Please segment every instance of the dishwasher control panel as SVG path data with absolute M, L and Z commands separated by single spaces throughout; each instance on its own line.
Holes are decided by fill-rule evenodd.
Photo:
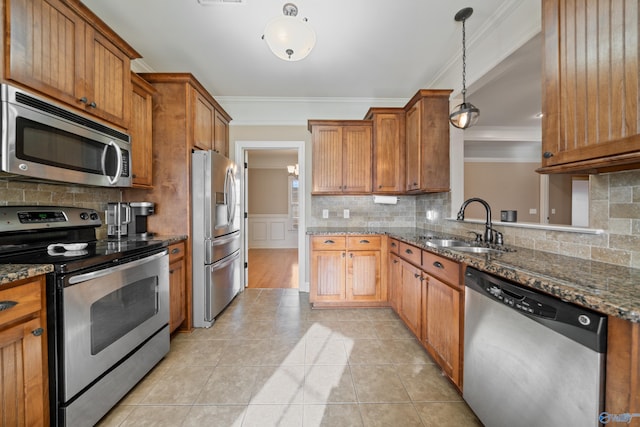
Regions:
M 484 289 L 490 297 L 503 303 L 517 310 L 530 314 L 550 319 L 555 319 L 557 312 L 555 308 L 530 297 L 518 294 L 512 290 L 508 290 L 495 284 L 486 283 Z

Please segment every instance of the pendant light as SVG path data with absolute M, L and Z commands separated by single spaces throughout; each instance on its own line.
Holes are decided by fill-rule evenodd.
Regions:
M 283 16 L 272 19 L 266 26 L 262 37 L 275 55 L 284 60 L 291 61 L 297 61 L 303 59 L 310 53 L 316 42 L 316 36 L 315 32 L 308 23 L 306 18 L 302 19 L 297 19 L 298 9 L 293 3 L 286 3 L 283 7 Z
M 474 125 L 478 120 L 480 114 L 479 109 L 470 103 L 466 103 L 466 42 L 465 21 L 473 14 L 473 9 L 469 7 L 462 9 L 454 16 L 455 21 L 462 22 L 462 92 L 463 102 L 454 108 L 449 117 L 451 124 L 457 128 L 464 129 Z

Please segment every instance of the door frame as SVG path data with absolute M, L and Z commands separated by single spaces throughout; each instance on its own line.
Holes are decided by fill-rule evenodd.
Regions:
M 298 290 L 304 292 L 309 292 L 309 286 L 306 280 L 306 262 L 307 256 L 306 233 L 306 168 L 304 167 L 306 158 L 305 149 L 305 141 L 241 141 L 235 141 L 235 159 L 242 159 L 243 163 L 240 168 L 241 210 L 245 225 L 247 220 L 243 217 L 246 210 L 246 171 L 244 164 L 246 151 L 251 150 L 279 150 L 283 149 L 288 150 L 293 149 L 297 150 L 297 161 L 300 166 L 299 185 L 299 216 L 297 240 L 298 244 Z M 243 248 L 242 253 L 242 260 L 244 266 L 248 261 L 248 231 L 245 226 L 241 228 L 241 240 Z M 246 287 L 247 281 L 247 268 L 242 268 L 242 282 Z

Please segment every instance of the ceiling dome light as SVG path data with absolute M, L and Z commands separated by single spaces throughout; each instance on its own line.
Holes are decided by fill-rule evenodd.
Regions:
M 455 21 L 459 22 L 462 21 L 462 60 L 463 64 L 462 81 L 462 89 L 463 103 L 455 107 L 449 117 L 451 124 L 457 128 L 464 129 L 474 125 L 478 120 L 480 114 L 479 109 L 470 103 L 466 102 L 466 42 L 465 21 L 473 14 L 473 9 L 469 7 L 460 10 L 454 17 Z
M 297 61 L 303 59 L 310 53 L 316 42 L 316 35 L 314 31 L 308 23 L 306 18 L 302 19 L 297 18 L 298 9 L 293 3 L 286 3 L 283 7 L 283 16 L 272 19 L 266 26 L 262 37 L 275 55 L 284 60 L 291 61 Z

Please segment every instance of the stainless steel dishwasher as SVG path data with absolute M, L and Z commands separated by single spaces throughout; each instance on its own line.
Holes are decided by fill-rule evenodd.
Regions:
M 482 422 L 488 427 L 536 426 L 598 426 L 604 400 L 604 368 L 607 326 L 606 316 L 468 267 L 465 276 L 465 311 L 463 397 Z

